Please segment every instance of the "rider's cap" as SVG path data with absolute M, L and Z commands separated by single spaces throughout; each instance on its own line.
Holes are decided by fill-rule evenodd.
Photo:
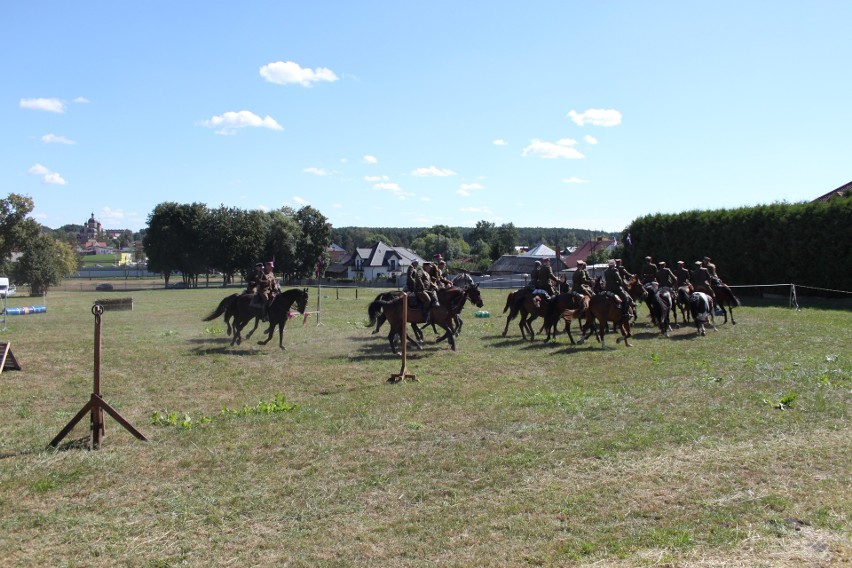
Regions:
M 534 263 L 535 266 L 539 266 L 541 265 L 541 261 L 537 260 Z
M 614 259 L 610 259 L 608 262 L 608 266 L 614 267 L 616 264 L 615 260 Z
M 658 261 L 658 265 L 661 266 L 665 266 L 666 264 L 666 262 L 664 261 Z
M 419 265 L 419 261 L 415 259 L 411 261 L 411 266 L 417 266 Z
M 550 262 L 550 258 L 549 257 L 545 257 L 543 260 L 548 263 Z
M 705 261 L 709 261 L 711 260 L 710 257 L 706 256 L 705 256 L 703 260 Z
M 702 264 L 702 261 L 697 261 L 699 260 L 695 261 L 695 264 L 698 265 Z
M 262 267 L 265 265 L 261 262 L 259 262 L 255 264 L 256 269 L 258 267 Z
M 577 264 L 580 265 L 586 265 L 586 262 L 582 260 L 577 260 Z
M 647 256 L 646 255 L 645 260 L 651 260 L 652 258 L 651 256 Z
M 437 260 L 441 260 L 442 259 L 442 255 L 440 253 L 436 253 L 433 258 Z
M 684 261 L 680 260 L 681 261 L 677 261 L 677 264 L 684 264 Z

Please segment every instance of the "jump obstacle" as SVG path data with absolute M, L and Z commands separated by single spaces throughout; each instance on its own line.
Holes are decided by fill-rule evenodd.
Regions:
M 46 306 L 42 305 L 37 306 L 17 307 L 8 307 L 4 309 L 3 313 L 7 315 L 21 315 L 41 313 L 45 313 L 47 310 Z
M 54 447 L 61 441 L 89 411 L 91 415 L 91 426 L 90 449 L 94 450 L 99 449 L 102 439 L 105 434 L 105 429 L 103 413 L 105 411 L 127 430 L 140 440 L 147 441 L 146 437 L 137 430 L 101 397 L 100 388 L 100 362 L 101 340 L 101 316 L 104 312 L 102 305 L 96 304 L 91 308 L 95 319 L 94 360 L 94 368 L 93 391 L 90 399 L 77 414 L 49 444 Z

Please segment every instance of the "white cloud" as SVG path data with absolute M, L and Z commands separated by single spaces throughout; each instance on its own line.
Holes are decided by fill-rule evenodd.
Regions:
M 299 197 L 301 196 L 295 196 L 291 199 L 296 203 L 303 206 L 308 205 L 309 205 L 309 201 L 305 200 L 306 199 Z
M 333 208 L 339 209 L 343 207 L 340 203 L 333 203 L 332 205 L 332 209 Z
M 42 177 L 42 183 L 49 185 L 66 185 L 67 182 L 57 173 L 42 165 L 37 163 L 26 171 L 30 175 Z
M 265 65 L 260 68 L 260 75 L 269 82 L 276 84 L 298 84 L 306 87 L 310 87 L 312 83 L 321 81 L 332 82 L 339 80 L 334 72 L 326 68 L 319 68 L 313 69 L 303 68 L 297 63 L 290 61 L 279 61 Z
M 65 109 L 65 103 L 56 98 L 34 98 L 30 99 L 20 99 L 20 108 L 31 110 L 38 110 L 56 113 L 64 113 Z
M 319 176 L 325 176 L 329 175 L 329 172 L 321 168 L 312 167 L 308 167 L 308 168 L 303 169 L 303 172 L 313 174 Z
M 465 197 L 469 197 L 472 191 L 479 190 L 485 188 L 480 184 L 475 182 L 473 183 L 467 183 L 461 184 L 459 188 L 455 193 L 460 196 Z
M 214 116 L 210 119 L 199 123 L 203 126 L 211 128 L 220 128 L 216 133 L 226 135 L 235 134 L 237 128 L 252 127 L 258 127 L 267 128 L 273 130 L 283 130 L 283 127 L 278 124 L 274 119 L 269 116 L 262 118 L 255 114 L 249 111 L 244 110 L 236 112 L 230 111 L 218 116 Z
M 362 159 L 364 163 L 369 164 L 376 164 L 378 163 L 378 159 L 374 156 L 370 155 L 364 155 Z
M 522 152 L 522 156 L 532 155 L 536 155 L 543 158 L 550 159 L 562 158 L 567 159 L 582 159 L 586 157 L 575 148 L 576 141 L 568 138 L 559 140 L 555 143 L 538 140 L 533 140 Z
M 87 104 L 91 102 L 85 97 L 76 97 L 73 102 L 79 104 Z
M 429 168 L 422 167 L 414 170 L 411 175 L 419 177 L 445 177 L 457 175 L 455 174 L 457 173 L 449 169 L 440 169 L 434 166 L 427 167 Z
M 504 146 L 509 145 L 507 144 L 509 143 L 502 139 L 495 139 L 493 142 L 494 145 L 500 146 Z
M 41 137 L 41 141 L 45 143 L 57 143 L 61 144 L 72 145 L 76 144 L 76 142 L 67 138 L 63 136 L 60 136 L 50 133 Z
M 588 144 L 592 145 L 596 145 L 598 142 L 597 138 L 594 138 L 596 137 L 589 135 L 585 135 L 584 139 Z
M 379 190 L 387 191 L 401 199 L 404 199 L 413 195 L 412 193 L 406 192 L 396 183 L 392 182 L 384 182 L 382 183 L 378 183 L 373 186 L 374 189 Z
M 562 182 L 568 184 L 578 184 L 587 183 L 590 181 L 574 176 L 572 177 L 562 179 Z
M 377 182 L 388 181 L 389 177 L 385 175 L 381 175 L 379 176 L 366 176 L 365 175 L 364 180 L 368 182 Z
M 583 126 L 587 123 L 596 126 L 600 126 L 609 127 L 619 125 L 622 119 L 622 115 L 619 111 L 612 109 L 588 109 L 582 113 L 578 113 L 572 109 L 567 116 L 579 126 Z
M 121 209 L 112 209 L 108 207 L 103 207 L 100 212 L 99 216 L 101 220 L 116 221 L 120 221 L 125 219 L 125 212 Z

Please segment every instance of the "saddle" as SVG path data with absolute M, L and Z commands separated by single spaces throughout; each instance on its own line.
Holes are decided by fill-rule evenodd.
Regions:
M 615 293 L 611 291 L 602 291 L 599 295 L 603 295 L 616 303 L 616 305 L 620 307 L 623 302 L 622 298 Z

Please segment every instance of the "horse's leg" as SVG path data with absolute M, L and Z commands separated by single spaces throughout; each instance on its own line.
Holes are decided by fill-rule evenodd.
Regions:
M 285 315 L 283 320 L 278 323 L 279 329 L 279 345 L 280 349 L 284 350 L 285 348 L 284 344 L 283 339 L 284 328 L 288 319 L 288 315 Z
M 254 326 L 251 331 L 247 334 L 245 338 L 246 340 L 250 339 L 252 335 L 255 331 L 258 328 L 260 319 L 256 316 L 254 319 Z
M 376 320 L 376 326 L 372 334 L 377 334 L 382 326 L 386 320 L 384 313 L 380 313 Z
M 502 336 L 506 337 L 508 330 L 510 322 L 517 316 L 518 312 L 516 308 L 513 305 L 507 318 L 505 326 Z
M 454 334 L 457 338 L 460 334 L 463 323 L 463 321 L 459 314 L 455 314 L 454 318 L 456 326 Z

